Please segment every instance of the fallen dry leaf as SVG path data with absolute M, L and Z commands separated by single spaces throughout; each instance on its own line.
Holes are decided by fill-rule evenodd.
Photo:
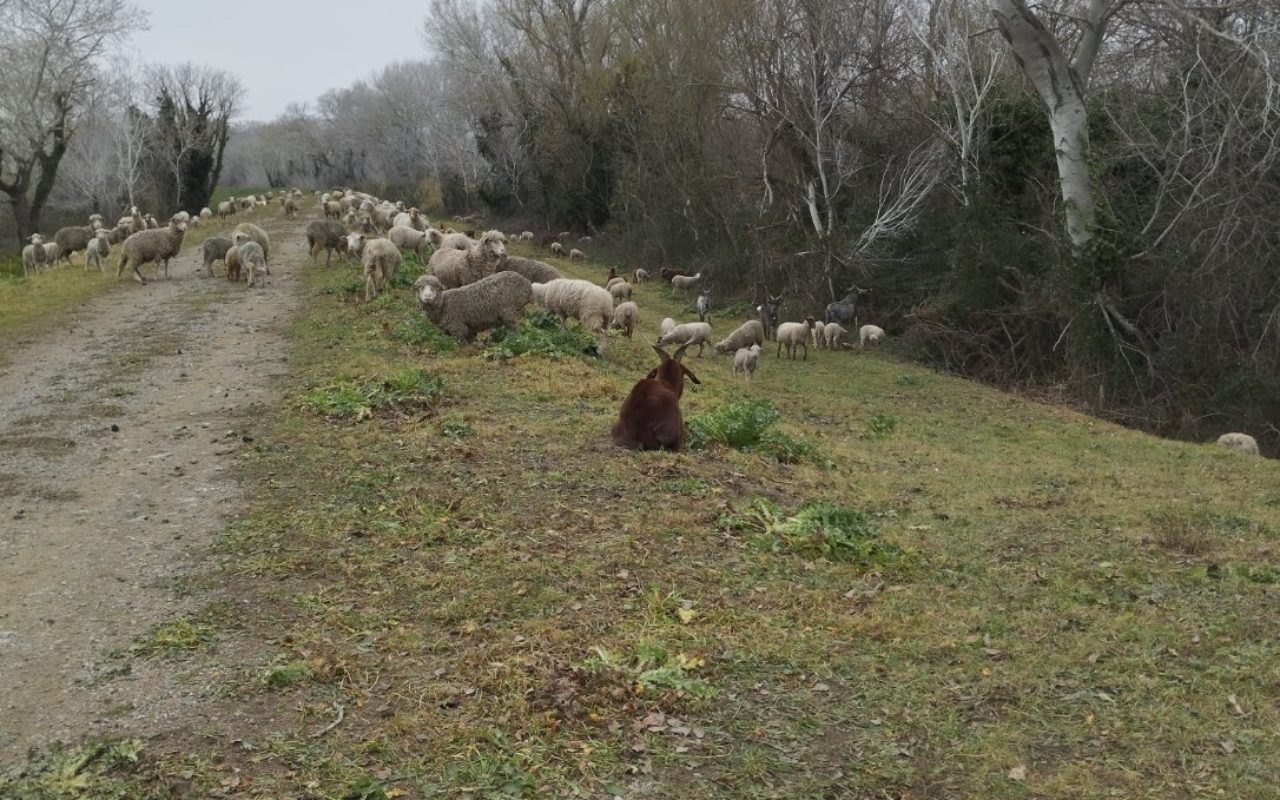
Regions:
M 1027 776 L 1027 769 L 1025 765 L 1019 765 L 1009 770 L 1008 774 L 1008 778 L 1013 781 L 1022 782 L 1026 780 Z
M 692 609 L 686 608 L 678 608 L 676 612 L 682 624 L 689 624 L 697 617 L 697 612 Z

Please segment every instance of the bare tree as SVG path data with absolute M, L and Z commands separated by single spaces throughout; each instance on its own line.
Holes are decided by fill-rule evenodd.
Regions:
M 244 90 L 239 81 L 228 72 L 190 63 L 175 66 L 159 66 L 151 68 L 147 82 L 155 119 L 153 150 L 169 175 L 161 204 L 168 210 L 185 210 L 196 213 L 208 201 L 220 177 L 232 119 L 238 111 Z

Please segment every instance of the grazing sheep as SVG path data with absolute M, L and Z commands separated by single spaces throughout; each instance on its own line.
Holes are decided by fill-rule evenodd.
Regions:
M 649 280 L 650 276 L 647 270 L 638 267 L 633 273 L 634 283 L 638 284 Z
M 326 218 L 334 219 L 338 219 L 342 216 L 344 209 L 340 202 L 331 200 L 323 203 L 323 213 Z
M 784 346 L 790 359 L 794 360 L 794 354 L 797 347 L 804 347 L 805 352 L 803 360 L 807 361 L 808 341 L 807 325 L 800 322 L 787 322 L 779 325 L 776 331 L 776 340 L 778 344 L 777 357 L 780 357 Z
M 109 258 L 111 246 L 109 240 L 110 232 L 103 228 L 98 228 L 94 239 L 89 242 L 86 248 L 84 269 L 87 271 L 91 263 L 98 266 L 101 272 L 105 274 L 105 265 Z
M 426 231 L 429 225 L 427 220 L 416 207 L 409 210 L 410 211 L 397 213 L 391 220 L 391 227 L 408 227 L 418 231 Z
M 585 259 L 585 255 L 582 251 L 575 248 L 569 251 L 569 257 L 570 261 L 576 261 Z
M 665 346 L 669 344 L 675 344 L 682 345 L 682 349 L 697 344 L 699 348 L 698 356 L 702 357 L 704 346 L 710 342 L 711 328 L 710 324 L 703 322 L 691 322 L 677 325 L 669 332 L 660 337 L 657 341 L 657 346 Z
M 445 289 L 457 288 L 503 270 L 506 255 L 504 235 L 499 231 L 491 230 L 484 234 L 466 250 L 443 248 L 432 254 L 427 270 L 438 277 Z
M 213 216 L 213 213 L 211 209 L 207 207 L 203 207 L 199 213 L 200 218 L 207 220 Z
M 664 336 L 670 333 L 676 326 L 674 319 L 668 317 L 663 319 L 660 324 L 659 331 L 659 336 Z
M 398 247 L 388 239 L 370 239 L 365 242 L 361 258 L 366 285 L 365 301 L 370 301 L 379 295 L 390 282 L 401 261 L 401 255 Z
M 869 290 L 860 289 L 855 285 L 850 287 L 843 298 L 826 306 L 824 321 L 828 323 L 835 322 L 844 325 L 852 325 L 856 324 L 858 302 L 864 295 L 868 294 Z
M 610 289 L 617 284 L 626 282 L 624 278 L 615 276 L 612 276 L 607 279 L 605 286 L 606 289 Z
M 638 306 L 633 302 L 628 301 L 620 304 L 614 310 L 612 327 L 623 331 L 624 336 L 631 339 L 638 319 Z
M 809 327 L 810 336 L 812 345 L 817 349 L 822 349 L 825 345 L 825 337 L 823 333 L 825 323 L 812 317 L 807 317 L 806 322 Z
M 701 278 L 700 272 L 692 276 L 680 275 L 672 276 L 671 283 L 673 290 L 679 290 L 686 293 L 697 285 Z
M 836 323 L 828 323 L 824 326 L 823 333 L 826 343 L 827 349 L 839 349 L 841 346 L 841 338 L 847 331 L 840 325 Z
M 164 228 L 140 231 L 129 236 L 123 243 L 118 264 L 117 278 L 122 276 L 126 267 L 132 267 L 135 279 L 142 285 L 146 283 L 139 270 L 140 266 L 153 262 L 163 262 L 164 276 L 168 278 L 168 262 L 180 252 L 183 238 L 186 230 L 186 224 L 180 220 L 174 219 Z
M 523 316 L 523 309 L 533 298 L 530 282 L 523 276 L 511 271 L 500 271 L 462 287 L 445 290 L 436 275 L 423 275 L 414 283 L 414 292 L 423 311 L 431 322 L 453 337 L 463 342 L 469 342 L 480 332 L 500 326 L 509 328 L 516 326 Z
M 223 201 L 218 204 L 217 214 L 219 218 L 223 219 L 234 214 L 234 205 L 229 201 Z
M 247 282 L 249 289 L 259 284 L 266 286 L 269 273 L 266 263 L 265 254 L 261 246 L 250 238 L 246 233 L 240 232 L 235 235 L 236 247 L 238 254 L 238 259 L 247 275 Z
M 755 344 L 749 347 L 740 348 L 735 351 L 732 374 L 743 373 L 745 381 L 749 383 L 753 374 L 756 370 L 758 363 L 758 359 L 761 348 L 760 344 Z
M 563 241 L 571 237 L 572 235 L 571 231 L 563 231 L 558 234 L 558 238 Z
M 615 301 L 630 301 L 632 293 L 632 286 L 624 280 L 619 281 L 611 284 L 607 289 Z
M 525 230 L 521 232 L 519 237 L 521 241 L 531 241 L 535 238 L 533 232 Z
M 427 233 L 411 227 L 398 225 L 392 227 L 387 234 L 387 238 L 393 242 L 399 248 L 413 251 L 419 264 L 426 263 L 425 252 L 431 240 Z
M 241 279 L 242 273 L 242 265 L 240 260 L 239 251 L 232 242 L 232 246 L 226 251 L 224 259 L 227 270 L 227 277 L 230 282 L 237 282 Z
M 245 222 L 238 225 L 233 229 L 232 236 L 233 240 L 238 233 L 244 233 L 250 239 L 254 241 L 262 248 L 265 261 L 269 268 L 270 252 L 271 252 L 269 236 L 262 228 L 254 224 Z
M 763 326 L 756 320 L 748 320 L 732 332 L 724 339 L 713 345 L 713 351 L 717 353 L 725 353 L 736 352 L 741 349 L 764 343 Z
M 699 316 L 699 320 L 705 322 L 710 312 L 710 290 L 704 289 L 700 294 L 697 300 L 696 305 L 697 311 Z
M 661 363 L 644 378 L 637 382 L 621 406 L 618 419 L 611 431 L 612 440 L 616 445 L 630 449 L 680 451 L 684 442 L 684 427 L 679 405 L 686 376 L 694 383 L 700 383 L 694 374 L 681 363 L 685 347 L 680 348 L 670 357 L 659 345 L 653 347 L 661 359 Z
M 550 250 L 552 254 L 559 256 L 564 256 L 564 249 L 562 245 L 558 242 L 552 242 L 550 246 Z
M 442 235 L 438 248 L 441 250 L 467 250 L 475 244 L 475 240 L 471 237 L 464 233 L 450 232 Z
M 222 260 L 226 264 L 227 254 L 236 244 L 230 239 L 225 237 L 211 237 L 203 242 L 201 247 L 203 263 L 209 277 L 213 277 L 212 265 L 216 261 Z
M 298 209 L 296 201 L 291 197 L 283 197 L 282 204 L 284 214 L 287 219 L 292 219 L 296 217 Z
M 36 232 L 29 237 L 30 244 L 24 247 L 22 254 L 24 273 L 24 277 L 39 271 L 47 262 L 47 254 L 43 242 L 43 237 Z
M 608 291 L 586 280 L 560 278 L 546 283 L 533 284 L 534 299 L 550 312 L 559 316 L 563 327 L 569 317 L 575 317 L 584 328 L 599 333 L 613 319 L 614 307 L 613 299 Z
M 86 249 L 88 245 L 95 237 L 95 229 L 90 226 L 70 226 L 61 228 L 54 234 L 54 242 L 57 246 L 55 261 L 64 260 L 71 264 L 73 254 Z
M 326 254 L 326 267 L 330 266 L 332 256 L 336 251 L 340 256 L 344 249 L 345 230 L 338 221 L 327 219 L 314 219 L 309 222 L 306 228 L 306 235 L 309 253 L 314 262 L 318 257 L 319 251 L 324 250 Z
M 886 335 L 884 330 L 878 326 L 869 324 L 860 327 L 859 332 L 859 347 L 865 347 L 867 343 L 876 344 L 882 342 Z
M 1218 438 L 1217 443 L 1220 447 L 1244 454 L 1255 455 L 1259 455 L 1259 450 L 1257 442 L 1255 438 L 1247 434 L 1236 432 L 1224 434 Z
M 552 266 L 541 261 L 508 255 L 504 265 L 504 269 L 516 272 L 522 275 L 532 283 L 545 283 L 564 277 L 562 273 Z

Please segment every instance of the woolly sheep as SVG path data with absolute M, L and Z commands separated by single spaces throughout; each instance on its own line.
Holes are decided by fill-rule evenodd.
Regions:
M 252 288 L 256 285 L 267 285 L 267 277 L 269 273 L 266 263 L 265 254 L 261 246 L 250 238 L 247 233 L 239 232 L 235 237 L 239 260 L 243 269 L 247 274 L 248 287 Z
M 336 219 L 340 218 L 343 212 L 343 207 L 339 202 L 331 200 L 323 203 L 323 212 L 326 218 Z
M 101 272 L 105 273 L 105 266 L 110 254 L 110 231 L 101 228 L 96 231 L 95 238 L 88 243 L 85 252 L 85 264 L 83 268 L 87 271 L 91 263 L 98 266 Z
M 746 382 L 750 382 L 752 376 L 757 367 L 759 354 L 761 350 L 761 344 L 754 344 L 749 347 L 740 348 L 735 351 L 732 373 L 736 375 L 741 371 Z
M 442 250 L 450 249 L 455 250 L 466 250 L 475 244 L 475 240 L 464 233 L 451 232 L 442 235 L 438 248 Z
M 739 350 L 755 345 L 763 344 L 764 340 L 763 328 L 759 320 L 748 320 L 732 332 L 724 339 L 712 346 L 715 353 L 735 353 Z
M 519 237 L 521 241 L 532 241 L 534 238 L 534 234 L 530 231 L 525 230 L 521 232 Z
M 232 246 L 226 251 L 225 258 L 225 262 L 227 269 L 227 279 L 232 282 L 237 282 L 241 279 L 242 267 L 239 256 L 239 251 L 232 242 Z
M 219 202 L 217 213 L 219 218 L 225 218 L 232 215 L 234 212 L 234 207 L 232 203 L 228 201 Z
M 421 232 L 426 230 L 429 226 L 427 220 L 416 207 L 406 212 L 397 213 L 392 219 L 392 227 L 407 227 Z
M 825 337 L 823 333 L 825 323 L 810 317 L 806 320 L 809 326 L 809 330 L 813 346 L 817 349 L 822 349 L 825 345 Z
M 425 262 L 425 250 L 430 243 L 430 239 L 425 231 L 421 231 L 411 227 L 396 225 L 388 231 L 387 238 L 402 249 L 412 250 L 420 264 Z
M 585 259 L 585 255 L 582 251 L 575 248 L 569 251 L 569 259 L 572 261 L 583 260 Z
M 699 347 L 698 357 L 702 356 L 705 344 L 710 343 L 711 324 L 703 322 L 691 322 L 677 325 L 669 332 L 660 337 L 655 344 L 661 347 L 670 344 L 676 344 L 688 347 L 696 343 Z
M 847 331 L 840 325 L 836 323 L 827 323 L 824 327 L 823 334 L 826 341 L 826 345 L 828 349 L 839 349 L 841 345 L 841 338 Z
M 326 267 L 330 266 L 332 256 L 335 252 L 342 253 L 344 249 L 345 230 L 338 221 L 327 219 L 314 219 L 309 222 L 306 228 L 306 236 L 308 244 L 308 251 L 313 261 L 317 258 L 320 251 L 324 250 L 326 254 Z
M 366 285 L 365 301 L 370 301 L 383 291 L 389 283 L 401 261 L 401 255 L 398 247 L 388 239 L 370 239 L 365 242 L 361 259 Z
M 464 342 L 470 342 L 477 333 L 500 326 L 512 328 L 522 319 L 524 306 L 532 300 L 531 283 L 516 272 L 501 271 L 459 288 L 445 290 L 437 277 L 430 274 L 423 275 L 414 283 L 414 292 L 421 308 L 431 322 L 453 337 Z
M 160 225 L 155 216 L 151 214 L 147 214 L 145 217 L 145 225 L 146 229 L 159 229 Z
M 560 278 L 546 283 L 534 284 L 532 288 L 536 301 L 550 312 L 559 316 L 562 327 L 570 316 L 576 318 L 582 326 L 594 332 L 601 332 L 613 318 L 614 309 L 613 299 L 608 291 L 586 280 Z
M 504 269 L 506 254 L 504 237 L 500 231 L 492 230 L 482 235 L 480 239 L 465 250 L 442 248 L 433 254 L 428 265 L 428 271 L 438 277 L 445 289 L 458 288 Z
M 633 276 L 634 280 L 633 282 L 637 284 L 642 283 L 648 280 L 650 276 L 647 270 L 638 267 L 634 272 Z
M 790 359 L 794 360 L 794 354 L 797 347 L 803 347 L 805 351 L 804 358 L 807 362 L 808 341 L 807 324 L 799 322 L 789 322 L 778 325 L 776 332 L 776 341 L 778 342 L 777 357 L 780 357 L 784 346 Z
M 676 326 L 674 319 L 668 317 L 663 319 L 660 324 L 659 331 L 659 336 L 664 336 L 670 333 Z
M 291 197 L 285 197 L 282 201 L 283 212 L 286 218 L 292 219 L 296 216 L 298 209 L 296 201 Z
M 29 237 L 30 244 L 24 247 L 22 254 L 24 273 L 24 277 L 37 272 L 47 262 L 47 254 L 43 244 L 43 237 L 37 233 Z
M 632 286 L 628 283 L 624 281 L 620 281 L 611 285 L 608 289 L 615 301 L 627 301 L 631 299 L 632 291 Z
M 1217 443 L 1220 447 L 1244 454 L 1255 455 L 1259 455 L 1259 450 L 1257 442 L 1255 438 L 1247 434 L 1236 432 L 1224 434 L 1218 438 Z
M 671 284 L 673 288 L 687 293 L 688 290 L 693 288 L 697 285 L 701 278 L 700 272 L 692 276 L 674 275 L 671 279 Z
M 517 272 L 522 275 L 532 283 L 545 283 L 564 277 L 562 273 L 552 266 L 543 262 L 516 256 L 508 255 L 504 265 L 505 270 Z
M 191 219 L 191 215 L 186 210 L 181 210 L 172 215 L 173 217 L 181 220 L 181 221 L 189 223 Z
M 550 246 L 550 251 L 555 255 L 560 256 L 564 256 L 564 249 L 562 245 L 558 242 L 552 242 Z
M 233 240 L 238 233 L 244 233 L 250 239 L 254 241 L 262 248 L 265 261 L 269 267 L 271 247 L 268 234 L 260 227 L 254 224 L 245 222 L 238 225 L 233 229 L 232 236 Z
M 860 327 L 859 332 L 859 347 L 865 347 L 867 343 L 876 344 L 884 340 L 886 334 L 883 329 L 878 326 L 869 324 Z
M 638 320 L 638 306 L 633 302 L 628 301 L 620 304 L 615 308 L 613 316 L 612 327 L 623 331 L 624 336 L 629 338 L 633 335 L 634 329 Z
M 59 246 L 53 242 L 45 242 L 42 246 L 45 252 L 45 259 L 48 266 L 52 266 L 56 265 L 57 258 L 59 251 Z
M 121 277 L 126 267 L 132 267 L 135 279 L 141 284 L 146 283 L 139 270 L 140 266 L 153 262 L 162 262 L 165 276 L 167 279 L 169 260 L 180 252 L 183 238 L 186 230 L 186 224 L 175 218 L 164 228 L 140 231 L 129 236 L 122 245 L 120 258 L 118 265 L 117 278 Z
M 200 210 L 199 216 L 203 219 L 210 219 L 213 215 L 212 209 L 205 207 Z
M 606 289 L 610 289 L 617 284 L 626 282 L 624 278 L 615 276 L 609 278 L 606 283 L 605 286 Z
M 203 264 L 209 277 L 213 277 L 212 265 L 216 261 L 226 261 L 228 251 L 236 245 L 231 239 L 224 237 L 210 237 L 203 242 L 201 246 Z
M 70 226 L 61 228 L 54 234 L 54 241 L 57 246 L 55 260 L 65 260 L 70 263 L 73 254 L 86 249 L 90 241 L 95 239 L 95 230 L 90 226 Z

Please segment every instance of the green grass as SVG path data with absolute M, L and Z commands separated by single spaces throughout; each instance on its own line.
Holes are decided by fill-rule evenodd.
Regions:
M 121 796 L 207 796 L 234 782 L 246 796 L 815 798 L 820 797 L 1148 798 L 1280 796 L 1280 642 L 1276 636 L 1280 533 L 1277 463 L 1192 444 L 1169 442 L 900 363 L 888 352 L 814 351 L 806 363 L 764 356 L 750 386 L 732 380 L 729 358 L 688 358 L 702 385 L 688 387 L 681 405 L 689 421 L 750 401 L 767 401 L 778 414 L 745 450 L 721 445 L 674 454 L 619 451 L 607 438 L 622 397 L 656 362 L 642 339 L 607 338 L 600 358 L 532 349 L 491 358 L 512 336 L 448 348 L 423 328 L 405 290 L 367 304 L 340 289 L 357 275 L 348 266 L 306 272 L 308 305 L 293 327 L 292 397 L 347 384 L 352 407 L 367 400 L 379 376 L 432 374 L 449 388 L 432 402 L 441 416 L 370 413 L 362 423 L 300 403 L 280 403 L 246 470 L 253 499 L 219 544 L 218 586 L 237 602 L 237 626 L 187 658 L 205 662 L 212 719 L 238 720 L 232 729 L 172 734 L 97 779 Z M 678 307 L 658 281 L 636 287 L 643 333 Z M 784 461 L 756 448 L 776 429 L 820 455 Z M 568 273 L 600 281 L 604 266 L 553 261 Z M 224 644 L 252 669 L 230 669 L 220 659 Z M 251 753 L 231 743 L 252 730 Z

